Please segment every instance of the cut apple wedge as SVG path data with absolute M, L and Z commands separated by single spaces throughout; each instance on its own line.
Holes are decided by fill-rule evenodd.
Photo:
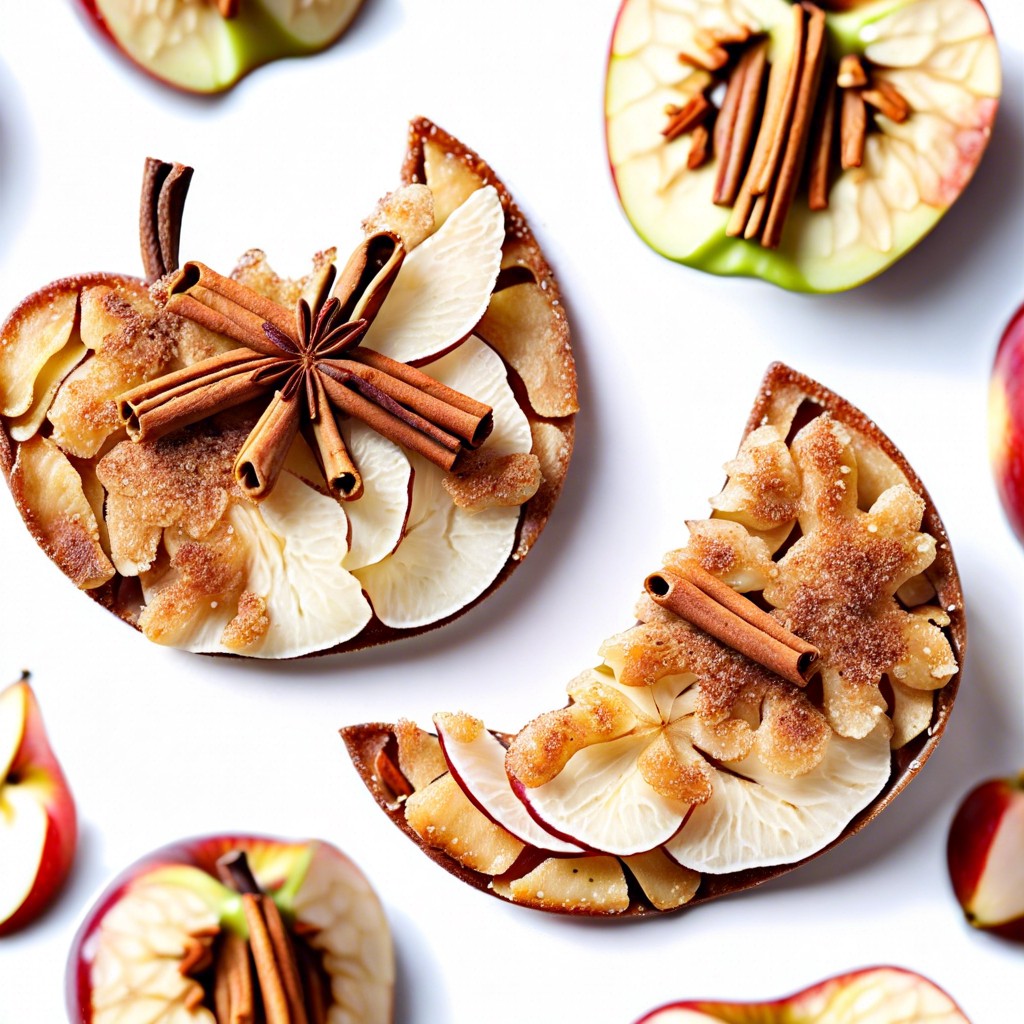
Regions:
M 129 58 L 154 77 L 189 92 L 210 93 L 224 91 L 251 70 L 274 59 L 311 53 L 324 49 L 340 36 L 362 5 L 362 0 L 307 0 L 299 5 L 287 0 L 241 0 L 231 18 L 223 14 L 218 3 L 207 0 L 168 0 L 158 5 L 138 3 L 134 0 L 79 0 L 98 25 Z
M 147 605 L 140 622 L 148 638 L 201 653 L 228 652 L 266 658 L 296 657 L 337 644 L 362 631 L 372 614 L 355 577 L 342 567 L 347 551 L 348 522 L 340 505 L 286 472 L 270 497 L 258 507 L 236 504 L 229 511 L 227 533 L 203 543 L 181 540 L 176 529 L 167 531 L 165 542 L 170 558 L 170 571 L 157 570 L 141 577 Z M 182 599 L 214 605 L 209 611 L 200 606 L 186 626 L 176 614 Z M 211 594 L 203 589 L 210 580 L 237 580 L 234 585 L 215 582 Z
M 49 744 L 39 706 L 26 678 L 0 692 L 0 849 L 4 865 L 0 877 L 0 935 L 8 934 L 30 923 L 46 908 L 63 885 L 74 859 L 77 837 L 76 809 L 67 781 Z
M 832 736 L 824 760 L 810 772 L 792 780 L 767 771 L 756 754 L 729 764 L 729 772 L 717 772 L 711 798 L 693 811 L 677 835 L 665 844 L 665 851 L 678 862 L 697 871 L 716 874 L 791 863 L 813 855 L 835 840 L 857 813 L 872 802 L 890 777 L 889 729 L 881 722 L 870 735 L 860 740 Z
M 421 457 L 409 454 L 414 473 L 411 504 L 406 529 L 400 545 L 388 559 L 356 571 L 380 622 L 397 629 L 417 628 L 445 618 L 471 603 L 491 585 L 512 553 L 520 517 L 518 507 L 494 507 L 473 513 L 455 506 L 444 487 L 445 474 Z M 528 451 L 531 446 L 529 421 L 513 397 L 501 359 L 479 339 L 470 338 L 455 350 L 427 365 L 432 377 L 449 386 L 478 396 L 494 408 L 494 429 L 480 451 L 508 452 Z
M 652 0 L 624 0 L 614 31 L 606 87 L 607 144 L 615 185 L 627 217 L 647 244 L 671 259 L 717 274 L 755 276 L 796 291 L 829 292 L 850 288 L 881 273 L 929 232 L 969 183 L 988 143 L 1001 91 L 999 54 L 988 18 L 979 0 L 896 0 L 892 3 L 797 5 L 778 0 L 739 5 L 722 0 L 703 0 L 664 11 Z
M 112 1024 L 142 1020 L 152 1024 L 222 1024 L 265 1019 L 259 1009 L 268 1004 L 290 1021 L 350 1021 L 354 1024 L 389 1024 L 393 1019 L 394 960 L 389 929 L 379 901 L 358 867 L 334 847 L 320 841 L 292 842 L 261 837 L 228 836 L 192 839 L 164 848 L 138 862 L 113 882 L 95 904 L 73 942 L 66 974 L 69 1018 L 79 1024 Z
M 481 812 L 524 844 L 550 853 L 577 854 L 585 852 L 579 845 L 562 840 L 541 826 L 527 811 L 514 792 L 505 768 L 505 747 L 494 735 L 485 729 L 482 722 L 465 715 L 438 714 L 433 717 L 444 757 L 452 776 L 468 798 Z
M 831 978 L 785 998 L 762 1002 L 732 1002 L 701 1000 L 673 1003 L 645 1015 L 637 1024 L 826 1024 L 951 1024 L 971 1024 L 948 995 L 929 980 L 915 972 L 893 967 L 876 967 Z
M 352 570 L 377 563 L 395 550 L 404 538 L 412 497 L 412 469 L 408 459 L 399 447 L 358 421 L 350 420 L 340 424 L 341 435 L 361 474 L 364 490 L 359 500 L 347 503 L 345 511 L 351 525 L 351 542 L 344 560 L 345 568 Z
M 470 333 L 486 311 L 498 274 L 505 231 L 505 215 L 495 187 L 487 186 L 472 193 L 437 230 L 407 255 L 384 307 L 374 321 L 362 344 L 399 361 L 419 364 L 446 352 Z
M 555 912 L 639 915 L 674 910 L 746 889 L 787 872 L 856 833 L 887 807 L 915 776 L 940 741 L 955 696 L 965 645 L 963 598 L 947 535 L 926 491 L 901 453 L 871 420 L 831 391 L 777 363 L 764 379 L 738 455 L 725 465 L 728 478 L 708 520 L 690 521 L 688 546 L 667 554 L 636 607 L 637 623 L 601 644 L 602 664 L 579 674 L 567 687 L 569 704 L 537 716 L 514 736 L 486 732 L 482 722 L 463 712 L 434 719 L 447 766 L 445 790 L 460 786 L 460 813 L 492 836 L 528 845 L 500 874 L 489 875 L 450 842 L 449 813 L 438 799 L 425 799 L 421 783 L 436 780 L 436 743 L 414 726 L 363 725 L 341 730 L 355 766 L 383 810 L 437 862 L 466 882 L 508 900 Z M 602 864 L 600 895 L 566 874 L 566 864 Z M 529 834 L 508 798 L 509 786 L 541 831 Z M 553 852 L 547 834 L 587 851 L 588 858 Z M 626 879 L 627 901 L 619 903 L 619 876 Z M 406 817 L 408 800 L 417 806 L 414 826 Z

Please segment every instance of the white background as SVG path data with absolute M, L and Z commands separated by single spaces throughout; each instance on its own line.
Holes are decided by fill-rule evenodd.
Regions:
M 120 58 L 64 0 L 0 0 L 0 317 L 26 294 L 59 276 L 96 269 L 140 273 L 136 236 L 138 183 L 146 154 L 196 166 L 184 227 L 183 254 L 226 269 L 246 247 L 261 245 L 283 273 L 300 274 L 314 250 L 349 241 L 380 193 L 395 186 L 410 116 L 429 115 L 488 159 L 525 209 L 562 285 L 573 326 L 583 403 L 575 458 L 562 499 L 535 552 L 500 592 L 446 631 L 350 657 L 270 665 L 198 657 L 152 646 L 75 590 L 29 539 L 7 494 L 0 488 L 0 682 L 30 667 L 54 746 L 73 785 L 82 823 L 77 863 L 66 891 L 42 921 L 0 944 L 0 1023 L 54 1024 L 63 1018 L 63 963 L 78 920 L 113 874 L 149 850 L 183 835 L 240 830 L 329 838 L 355 857 L 382 895 L 398 944 L 398 1021 L 419 1024 L 583 1021 L 628 1024 L 660 1002 L 682 997 L 769 998 L 864 964 L 891 963 L 920 970 L 946 986 L 975 1024 L 1016 1020 L 1023 959 L 1018 949 L 968 929 L 950 892 L 943 858 L 947 826 L 960 796 L 980 779 L 1024 768 L 1022 630 L 1024 555 L 1004 522 L 989 474 L 985 412 L 989 365 L 1002 328 L 1024 295 L 1024 15 L 1018 0 L 989 0 L 1005 63 L 1006 91 L 992 144 L 973 185 L 928 240 L 879 280 L 840 297 L 802 297 L 757 282 L 713 278 L 663 260 L 645 247 L 622 216 L 607 173 L 602 120 L 603 68 L 617 0 L 371 0 L 347 37 L 323 56 L 264 67 L 220 100 L 189 98 L 153 83 Z M 463 708 L 508 731 L 561 702 L 564 683 L 593 660 L 600 640 L 627 625 L 640 582 L 718 488 L 766 365 L 783 358 L 861 405 L 898 442 L 929 487 L 951 534 L 969 602 L 970 657 L 954 716 L 941 747 L 914 785 L 870 829 L 813 864 L 758 891 L 653 921 L 580 923 L 507 905 L 462 885 L 419 853 L 378 810 L 347 760 L 337 726 Z

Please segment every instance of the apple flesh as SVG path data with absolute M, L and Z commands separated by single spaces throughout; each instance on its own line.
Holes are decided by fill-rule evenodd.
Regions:
M 637 1024 L 825 1024 L 906 1024 L 919 1021 L 933 1021 L 937 1024 L 971 1024 L 948 995 L 923 976 L 901 968 L 879 967 L 842 975 L 822 982 L 786 998 L 758 1003 L 734 1003 L 719 1001 L 692 1001 L 669 1004 L 643 1017 Z
M 282 1019 L 270 1010 L 276 985 L 288 992 L 288 1021 L 315 1024 L 342 1019 L 358 1024 L 389 1024 L 393 1019 L 394 960 L 389 928 L 378 898 L 356 865 L 331 845 L 318 841 L 294 842 L 264 837 L 227 836 L 192 839 L 159 850 L 134 864 L 108 887 L 88 914 L 73 943 L 66 974 L 69 1019 L 82 1024 L 112 1024 L 127 1020 L 159 1024 L 234 1024 L 243 1019 L 253 1024 Z M 281 977 L 269 982 L 253 909 L 255 903 L 265 922 Z M 243 989 L 251 993 L 249 1014 L 238 1007 Z
M 64 774 L 49 744 L 38 703 L 26 678 L 0 692 L 0 848 L 4 870 L 0 871 L 0 935 L 5 935 L 31 922 L 41 913 L 62 886 L 73 862 L 77 838 L 77 821 L 75 805 Z
M 240 0 L 236 14 L 225 18 L 218 3 L 207 0 L 168 0 L 159 4 L 140 4 L 135 0 L 79 0 L 87 13 L 123 53 L 153 77 L 186 91 L 211 94 L 228 89 L 249 72 L 272 60 L 318 52 L 333 43 L 343 32 L 362 5 L 362 0 L 315 0 L 297 5 L 286 0 Z
M 1002 338 L 997 352 L 992 374 L 989 405 L 991 458 L 998 491 L 1010 523 L 1020 541 L 1024 544 L 1024 305 L 1013 317 Z
M 980 784 L 965 797 L 951 824 L 947 848 L 947 860 L 954 891 L 968 921 L 973 926 L 1013 940 L 1024 941 L 1024 774 L 1014 779 L 993 779 Z
M 715 274 L 759 277 L 790 290 L 829 293 L 854 287 L 885 270 L 931 230 L 968 184 L 987 146 L 1001 90 L 999 56 L 988 18 L 979 0 L 895 0 L 890 4 L 846 2 L 825 4 L 824 42 L 828 53 L 819 79 L 805 74 L 791 93 L 776 87 L 798 47 L 792 5 L 784 0 L 739 5 L 716 0 L 674 7 L 669 15 L 645 0 L 624 0 L 614 29 L 606 88 L 606 129 L 609 160 L 617 192 L 630 223 L 652 248 L 671 259 Z M 751 65 L 744 60 L 765 42 L 769 68 L 745 105 L 752 119 L 730 116 L 740 105 L 725 103 L 726 82 L 741 80 Z M 783 130 L 772 131 L 773 96 L 791 96 L 802 90 L 812 116 L 805 137 L 783 113 Z M 839 60 L 846 56 L 862 61 L 867 81 L 837 89 Z M 859 106 L 861 148 L 844 144 L 840 159 L 841 123 Z M 700 108 L 703 147 L 692 127 L 673 132 L 670 118 Z M 828 170 L 813 200 L 801 180 L 808 180 L 815 155 Z M 894 90 L 901 104 L 876 109 L 867 99 Z M 771 176 L 747 174 L 779 152 Z M 729 166 L 740 193 L 723 189 L 721 170 Z M 774 212 L 746 217 L 744 193 L 751 202 Z M 837 95 L 832 118 L 825 117 L 829 94 Z M 791 197 L 791 203 L 773 201 L 777 191 Z M 822 124 L 833 125 L 830 147 Z M 776 206 L 783 213 L 769 232 Z M 727 126 L 732 123 L 750 126 L 749 132 Z M 715 106 L 722 112 L 712 128 Z

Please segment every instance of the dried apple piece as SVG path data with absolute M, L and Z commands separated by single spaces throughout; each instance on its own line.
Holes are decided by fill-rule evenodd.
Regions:
M 114 569 L 102 548 L 95 515 L 83 491 L 81 478 L 59 447 L 49 438 L 35 437 L 19 445 L 17 459 L 11 477 L 11 486 L 16 500 L 25 513 L 32 533 L 49 556 L 78 587 L 85 590 L 99 587 L 113 576 Z
M 550 858 L 524 876 L 509 880 L 495 879 L 492 885 L 495 892 L 511 901 L 540 909 L 587 914 L 618 914 L 627 910 L 630 903 L 627 884 L 621 865 L 615 858 L 598 856 L 578 858 Z

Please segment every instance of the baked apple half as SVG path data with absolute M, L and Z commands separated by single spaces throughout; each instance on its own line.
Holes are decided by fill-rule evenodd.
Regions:
M 770 368 L 709 519 L 687 521 L 689 540 L 648 577 L 633 626 L 602 644 L 598 663 L 568 683 L 569 705 L 539 715 L 513 736 L 492 732 L 466 712 L 436 714 L 430 732 L 408 721 L 347 727 L 341 731 L 359 774 L 386 814 L 429 855 L 461 879 L 513 903 L 565 913 L 623 915 L 669 911 L 757 885 L 793 868 L 851 835 L 882 811 L 911 780 L 939 742 L 956 693 L 966 638 L 962 594 L 947 536 L 930 498 L 904 457 L 874 423 L 836 394 L 779 363 Z
M 226 91 L 247 73 L 272 60 L 315 53 L 328 47 L 342 35 L 362 5 L 363 0 L 202 0 L 163 0 L 159 3 L 145 3 L 138 0 L 78 0 L 95 24 L 129 59 L 157 79 L 184 90 L 203 94 Z
M 103 273 L 58 281 L 23 301 L 0 329 L 0 462 L 26 524 L 41 546 L 77 586 L 156 642 L 198 652 L 281 659 L 380 643 L 435 627 L 461 614 L 506 579 L 533 546 L 558 497 L 571 456 L 577 406 L 575 369 L 557 284 L 525 220 L 500 180 L 477 155 L 430 122 L 414 121 L 400 188 L 384 197 L 364 224 L 363 239 L 351 254 L 317 253 L 311 273 L 295 281 L 277 276 L 261 251 L 248 251 L 229 277 L 197 261 L 178 266 L 180 221 L 192 169 L 150 160 L 144 178 L 141 233 L 146 280 Z
M 225 836 L 189 840 L 158 850 L 130 867 L 100 896 L 74 939 L 66 972 L 69 1019 L 80 1024 L 124 1024 L 140 1020 L 151 1024 L 342 1024 L 389 1024 L 393 1019 L 394 958 L 389 928 L 379 900 L 359 868 L 334 847 L 320 841 L 295 842 L 261 837 Z
M 873 0 L 846 2 L 696 0 L 684 2 L 624 0 L 613 34 L 606 91 L 607 146 L 616 187 L 627 216 L 644 241 L 668 258 L 718 274 L 755 276 L 798 291 L 832 292 L 856 286 L 882 272 L 931 230 L 968 184 L 988 143 L 1001 89 L 999 54 L 985 10 L 978 0 Z
M 876 967 L 834 977 L 785 998 L 762 1002 L 689 1001 L 669 1004 L 643 1017 L 637 1024 L 825 1024 L 922 1024 L 926 1021 L 936 1024 L 970 1024 L 966 1016 L 947 994 L 928 979 L 917 973 L 896 967 Z

